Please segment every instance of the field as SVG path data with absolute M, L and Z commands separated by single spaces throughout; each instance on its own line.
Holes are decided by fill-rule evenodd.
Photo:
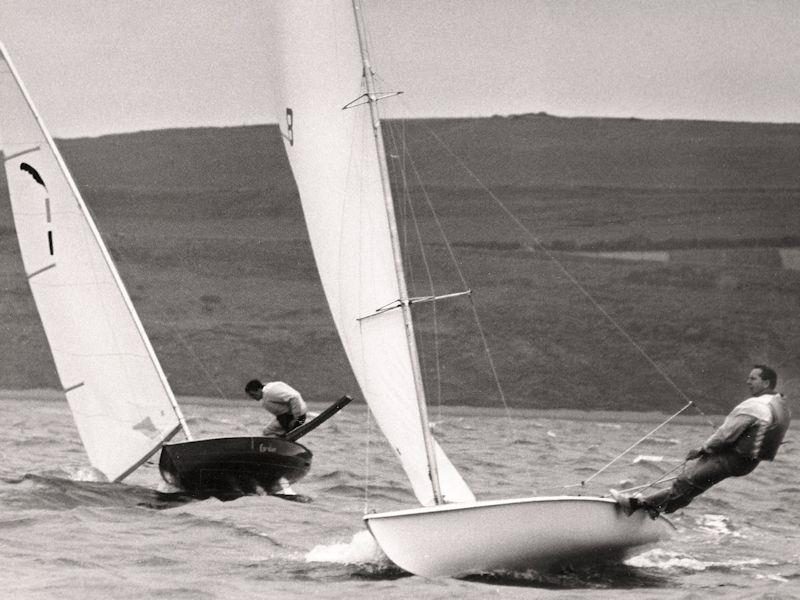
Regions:
M 776 249 L 800 246 L 800 125 L 555 118 L 544 114 L 502 118 L 392 122 L 387 132 L 391 169 L 402 166 L 394 143 L 414 150 L 410 195 L 441 294 L 463 288 L 443 239 L 431 235 L 439 228 L 426 202 L 429 197 L 470 289 L 509 405 L 522 407 L 675 411 L 691 398 L 706 413 L 722 412 L 744 393 L 743 379 L 754 360 L 776 365 L 790 391 L 800 387 L 800 326 L 800 271 L 783 268 Z M 244 382 L 254 376 L 273 376 L 294 384 L 311 400 L 327 400 L 356 390 L 321 292 L 292 177 L 273 126 L 233 128 L 170 130 L 58 141 L 66 160 L 103 233 L 173 387 L 181 395 L 241 397 Z M 4 342 L 0 358 L 0 389 L 60 387 L 20 263 L 4 183 L 0 185 L 0 327 Z M 437 304 L 438 340 L 432 339 L 431 313 L 421 315 L 420 335 L 426 372 L 440 371 L 443 386 L 430 388 L 433 404 L 498 405 L 499 399 L 467 299 Z M 661 251 L 673 257 L 667 262 L 602 259 L 597 251 Z M 411 286 L 421 294 L 429 293 L 417 250 L 410 246 Z M 406 201 L 401 201 L 402 231 L 415 231 Z M 443 362 L 438 368 L 430 352 L 436 347 Z

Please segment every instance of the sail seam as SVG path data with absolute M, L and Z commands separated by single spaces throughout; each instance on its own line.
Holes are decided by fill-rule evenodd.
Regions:
M 64 393 L 66 394 L 72 391 L 85 385 L 85 382 L 81 382 L 77 384 L 76 384 L 64 389 Z
M 41 150 L 41 146 L 36 146 L 36 147 L 5 156 L 4 159 L 7 162 L 13 159 L 26 154 L 37 152 Z
M 48 270 L 56 267 L 56 263 L 52 263 L 35 271 L 27 275 L 27 278 L 30 279 Z

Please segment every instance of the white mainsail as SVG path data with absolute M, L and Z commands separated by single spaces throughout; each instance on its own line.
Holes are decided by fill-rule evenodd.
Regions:
M 16 230 L 24 266 L 57 370 L 90 463 L 110 480 L 120 481 L 160 448 L 161 444 L 173 436 L 185 424 L 163 373 L 118 274 L 83 201 L 59 153 L 29 97 L 4 48 L 0 44 L 0 142 Z
M 412 369 L 412 357 L 401 312 L 396 308 L 377 313 L 378 309 L 396 304 L 401 295 L 397 278 L 380 175 L 380 165 L 367 105 L 343 108 L 364 94 L 361 59 L 351 0 L 282 2 L 275 14 L 276 48 L 280 58 L 277 113 L 285 145 L 299 192 L 316 262 L 331 312 L 350 363 L 365 398 L 381 430 L 400 459 L 419 501 L 425 506 L 435 503 Z M 446 502 L 474 501 L 474 496 L 437 443 L 433 441 L 442 497 Z

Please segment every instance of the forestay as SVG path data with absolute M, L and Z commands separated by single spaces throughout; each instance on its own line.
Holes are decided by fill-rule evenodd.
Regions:
M 352 6 L 349 0 L 280 2 L 280 10 L 275 11 L 276 50 L 281 60 L 278 70 L 278 119 L 302 203 L 304 214 L 321 280 L 340 337 L 363 394 L 379 426 L 400 459 L 419 501 L 426 506 L 434 502 L 413 376 L 410 350 L 400 309 L 375 312 L 396 303 L 401 296 L 392 253 L 389 224 L 383 197 L 376 146 L 367 105 L 343 108 L 363 95 L 361 60 Z M 472 493 L 437 444 L 435 450 L 443 499 L 450 502 L 474 500 Z
M 144 461 L 181 428 L 172 393 L 116 271 L 84 203 L 59 154 L 29 98 L 4 49 L 0 45 L 0 139 L 13 214 L 23 262 L 60 379 L 91 464 L 111 480 L 121 480 Z

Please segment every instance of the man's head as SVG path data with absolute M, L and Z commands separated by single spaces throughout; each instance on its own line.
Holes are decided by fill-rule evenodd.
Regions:
M 255 400 L 261 400 L 263 397 L 263 383 L 256 379 L 253 379 L 247 383 L 245 389 L 245 393 L 250 397 Z
M 774 390 L 777 384 L 777 374 L 773 369 L 765 365 L 754 365 L 747 379 L 747 385 L 751 392 L 755 395 L 765 391 Z

